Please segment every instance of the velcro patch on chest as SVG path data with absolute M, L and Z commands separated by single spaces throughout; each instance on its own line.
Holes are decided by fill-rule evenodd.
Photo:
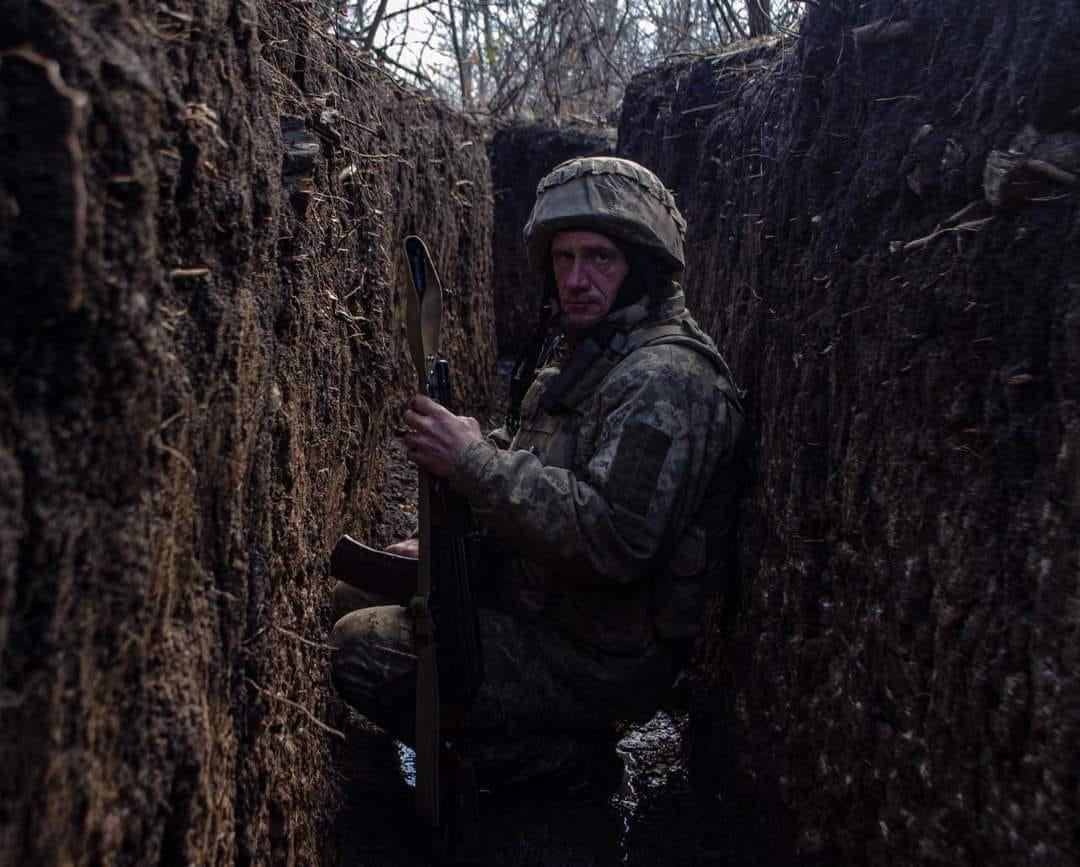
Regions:
M 645 516 L 672 441 L 669 434 L 641 421 L 629 421 L 620 436 L 618 448 L 610 469 L 608 493 L 612 503 L 638 515 Z

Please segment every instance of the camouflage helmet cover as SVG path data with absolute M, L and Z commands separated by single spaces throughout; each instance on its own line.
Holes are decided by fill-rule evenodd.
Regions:
M 538 183 L 536 201 L 523 233 L 531 268 L 543 274 L 549 260 L 550 243 L 556 232 L 573 229 L 588 229 L 641 246 L 658 257 L 662 263 L 677 272 L 684 268 L 684 241 L 686 224 L 671 194 L 655 174 L 643 166 L 627 159 L 612 157 L 588 157 L 569 160 L 556 167 Z

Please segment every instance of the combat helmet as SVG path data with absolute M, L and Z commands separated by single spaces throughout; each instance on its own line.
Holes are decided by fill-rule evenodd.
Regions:
M 535 204 L 523 233 L 531 268 L 541 274 L 545 273 L 549 262 L 550 243 L 556 232 L 573 229 L 592 230 L 638 246 L 654 255 L 661 264 L 673 273 L 684 269 L 684 243 L 686 223 L 671 194 L 655 174 L 643 166 L 628 159 L 613 157 L 586 157 L 572 159 L 557 166 L 539 182 Z

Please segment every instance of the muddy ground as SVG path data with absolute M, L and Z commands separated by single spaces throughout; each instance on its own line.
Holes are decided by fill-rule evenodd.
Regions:
M 458 853 L 461 863 L 539 867 L 603 867 L 614 865 L 687 865 L 713 863 L 740 866 L 718 817 L 721 812 L 695 797 L 689 785 L 680 750 L 686 715 L 663 713 L 647 725 L 627 732 L 619 747 L 628 767 L 623 786 L 607 804 L 567 806 L 547 801 L 499 801 L 487 794 L 481 793 L 482 839 L 475 848 Z M 338 832 L 342 867 L 408 867 L 432 864 L 430 836 L 412 819 L 413 789 L 409 786 L 407 753 L 404 768 L 400 751 L 356 717 L 349 736 L 369 754 L 377 750 L 382 757 L 376 778 L 366 772 L 351 774 L 350 808 L 341 815 Z

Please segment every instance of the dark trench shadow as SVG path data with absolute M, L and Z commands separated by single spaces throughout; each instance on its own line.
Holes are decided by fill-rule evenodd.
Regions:
M 536 865 L 546 867 L 606 867 L 610 865 L 676 865 L 721 864 L 739 867 L 746 862 L 734 857 L 715 798 L 702 800 L 690 787 L 681 744 L 686 721 L 682 715 L 662 712 L 648 723 L 627 730 L 618 748 L 628 767 L 621 788 L 608 802 L 596 805 L 569 805 L 550 800 L 509 799 L 481 792 L 481 839 L 451 863 L 486 865 Z M 398 745 L 360 717 L 352 717 L 344 766 L 346 802 L 336 821 L 340 867 L 398 867 L 436 863 L 429 832 L 414 819 L 410 771 L 411 751 Z

